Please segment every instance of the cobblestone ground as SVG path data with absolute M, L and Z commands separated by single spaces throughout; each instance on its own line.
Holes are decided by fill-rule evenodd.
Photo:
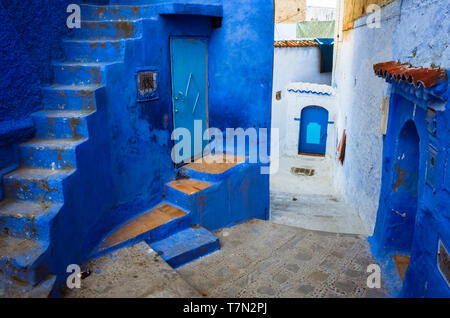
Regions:
M 367 287 L 367 266 L 376 262 L 372 258 L 366 236 L 338 234 L 315 231 L 275 224 L 269 221 L 254 220 L 216 233 L 221 240 L 222 250 L 182 267 L 178 271 L 186 282 L 206 297 L 388 297 L 386 289 L 371 289 Z

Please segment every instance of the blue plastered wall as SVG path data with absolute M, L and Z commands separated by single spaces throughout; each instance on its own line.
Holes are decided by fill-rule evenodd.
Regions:
M 448 160 L 450 141 L 450 112 L 448 100 L 436 103 L 436 136 L 430 133 L 429 129 L 433 116 L 428 115 L 428 110 L 423 100 L 405 92 L 393 84 L 387 93 L 391 97 L 390 104 L 388 130 L 383 140 L 383 173 L 379 207 L 374 235 L 371 239 L 372 247 L 379 260 L 391 258 L 393 254 L 410 255 L 410 261 L 399 296 L 408 297 L 450 297 L 450 288 L 444 274 L 438 270 L 438 248 L 440 240 L 448 251 L 450 247 L 450 193 Z M 450 4 L 446 2 L 423 1 L 401 0 L 400 22 L 396 28 L 393 52 L 393 59 L 423 67 L 438 66 L 444 69 L 449 69 L 450 53 L 448 46 L 449 40 L 448 34 L 450 10 Z M 395 166 L 404 152 L 398 153 L 401 132 L 408 122 L 413 123 L 419 137 L 419 158 L 417 198 L 409 196 L 396 196 L 398 191 L 399 167 Z M 435 149 L 437 153 L 433 170 L 430 166 L 431 156 Z M 442 90 L 441 95 L 448 96 L 448 82 Z M 414 215 L 411 203 L 417 199 L 417 208 Z M 403 188 L 408 186 L 408 179 L 402 181 Z M 394 209 L 395 204 L 399 209 Z
M 106 235 L 134 216 L 150 209 L 163 200 L 164 185 L 175 177 L 176 171 L 171 159 L 172 142 L 171 138 L 172 124 L 169 36 L 199 36 L 208 38 L 209 119 L 210 127 L 226 128 L 249 127 L 269 129 L 273 54 L 273 2 L 268 0 L 241 0 L 237 1 L 224 1 L 221 28 L 213 28 L 210 17 L 202 15 L 160 15 L 156 7 L 150 9 L 142 23 L 142 38 L 125 41 L 124 60 L 108 67 L 104 86 L 95 93 L 96 113 L 88 122 L 89 140 L 77 148 L 77 168 L 75 173 L 64 181 L 64 206 L 52 222 L 51 245 L 45 256 L 48 270 L 64 278 L 67 264 L 79 264 L 86 260 L 92 251 Z M 5 110 L 2 122 L 9 120 L 27 121 L 31 113 L 41 108 L 40 85 L 52 82 L 51 61 L 60 59 L 61 39 L 66 36 L 66 2 L 47 1 L 25 6 L 16 1 L 9 8 L 1 7 L 0 13 L 12 21 L 19 20 L 18 14 L 28 17 L 31 22 L 39 16 L 38 27 L 29 31 L 27 23 L 16 26 L 10 22 L 0 32 L 1 36 L 8 39 L 5 48 L 7 63 L 13 67 L 6 77 L 10 86 L 1 89 L 2 103 Z M 214 209 L 203 207 L 201 220 L 207 228 L 216 229 L 243 221 L 256 215 L 266 219 L 269 202 L 269 175 L 260 175 L 258 167 L 244 169 L 239 178 L 230 180 L 230 184 L 219 189 L 224 196 L 231 190 L 248 189 L 249 193 L 245 202 L 236 202 L 231 198 L 230 208 L 246 205 L 246 211 L 233 210 L 234 214 L 214 216 Z M 136 71 L 147 67 L 158 70 L 159 74 L 158 93 L 160 99 L 144 102 L 137 102 Z M 110 1 L 111 4 L 160 4 L 166 1 Z M 197 4 L 221 4 L 220 1 L 198 0 Z M 29 121 L 30 132 L 24 139 L 33 137 L 33 124 Z M 107 4 L 107 1 L 83 1 L 88 3 Z M 73 50 L 68 53 L 74 57 L 78 53 Z M 19 140 L 13 136 L 12 141 L 16 144 Z
M 370 234 L 375 230 L 370 242 L 378 262 L 393 267 L 392 254 L 396 253 L 410 255 L 411 259 L 400 296 L 448 296 L 448 287 L 437 268 L 438 237 L 449 247 L 449 214 L 448 180 L 446 176 L 448 152 L 448 109 L 437 111 L 438 129 L 436 180 L 437 186 L 434 193 L 425 182 L 425 172 L 430 140 L 427 128 L 426 110 L 418 106 L 414 107 L 419 101 L 412 101 L 398 92 L 392 93 L 392 86 L 373 74 L 373 64 L 389 61 L 409 62 L 413 65 L 421 67 L 439 66 L 444 69 L 450 68 L 449 27 L 450 3 L 443 1 L 395 0 L 382 7 L 380 27 L 369 28 L 367 24 L 368 16 L 364 16 L 355 21 L 354 28 L 344 32 L 336 44 L 336 67 L 333 76 L 333 85 L 337 87 L 339 111 L 337 122 L 340 138 L 342 130 L 346 129 L 347 137 L 346 158 L 343 166 L 336 162 L 336 182 L 349 202 L 365 223 Z M 408 120 L 413 120 L 419 137 L 419 176 L 417 200 L 418 207 L 415 217 L 407 213 L 408 219 L 392 211 L 393 208 L 403 215 L 401 200 L 395 209 L 388 200 L 394 192 L 393 185 L 396 172 L 394 167 L 399 133 Z M 390 98 L 389 128 L 385 137 L 380 133 L 381 107 L 384 97 Z M 411 234 L 398 233 L 408 227 L 399 226 L 406 221 L 414 230 L 412 241 L 407 242 Z M 397 275 L 395 267 L 384 278 L 402 285 L 399 277 L 394 278 L 391 274 Z
M 49 83 L 52 79 L 53 75 L 51 71 L 50 61 L 61 56 L 61 38 L 67 31 L 66 22 L 66 8 L 72 1 L 62 0 L 25 1 L 13 0 L 3 0 L 0 4 L 0 65 L 2 65 L 2 72 L 0 72 L 0 170 L 16 162 L 15 146 L 18 142 L 28 139 L 33 133 L 33 123 L 29 115 L 40 108 L 41 93 L 39 88 L 41 84 Z

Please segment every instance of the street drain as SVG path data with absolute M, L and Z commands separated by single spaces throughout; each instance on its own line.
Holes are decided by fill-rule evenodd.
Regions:
M 315 172 L 315 170 L 314 169 L 304 168 L 292 167 L 291 169 L 291 173 L 298 176 L 313 176 Z

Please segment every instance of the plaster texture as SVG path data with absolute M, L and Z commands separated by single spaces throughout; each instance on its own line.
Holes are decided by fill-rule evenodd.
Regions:
M 341 188 L 346 199 L 362 219 L 371 234 L 375 224 L 377 213 L 381 182 L 382 150 L 382 136 L 380 132 L 381 110 L 382 100 L 386 93 L 387 85 L 373 75 L 373 65 L 381 61 L 388 61 L 392 59 L 394 40 L 393 33 L 399 21 L 400 2 L 396 1 L 382 8 L 380 28 L 367 28 L 365 16 L 356 22 L 355 28 L 344 32 L 341 41 L 335 41 L 336 56 L 333 85 L 338 92 L 337 100 L 338 112 L 336 120 L 337 134 L 339 141 L 345 128 L 347 136 L 345 161 L 343 167 L 336 159 L 335 164 L 335 178 L 337 187 Z

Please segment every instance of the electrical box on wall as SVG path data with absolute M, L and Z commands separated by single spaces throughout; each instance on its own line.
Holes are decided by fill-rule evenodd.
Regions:
M 427 111 L 427 116 L 426 121 L 427 119 L 427 125 L 428 131 L 431 136 L 436 137 L 437 131 L 437 124 L 436 111 L 430 108 L 428 108 Z
M 436 174 L 437 156 L 437 150 L 431 145 L 429 145 L 429 156 L 427 161 L 426 172 L 426 183 L 435 191 Z
M 136 79 L 137 91 L 138 95 L 137 100 L 140 102 L 150 101 L 159 99 L 158 87 L 159 75 L 158 70 L 154 67 L 141 67 L 136 70 Z

